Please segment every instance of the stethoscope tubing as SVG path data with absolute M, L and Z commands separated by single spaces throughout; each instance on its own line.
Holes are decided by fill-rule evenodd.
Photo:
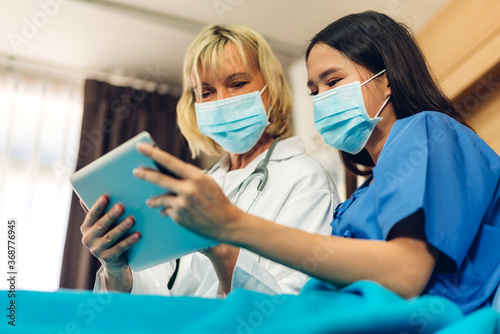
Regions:
M 245 192 L 248 185 L 251 181 L 257 178 L 260 179 L 259 183 L 257 187 L 256 191 L 252 197 L 251 202 L 246 212 L 248 213 L 251 209 L 253 205 L 263 191 L 267 184 L 269 173 L 267 167 L 272 154 L 276 146 L 280 139 L 280 137 L 276 137 L 273 142 L 269 148 L 264 160 L 262 160 L 252 173 L 238 186 L 237 193 L 233 201 L 233 205 L 237 205 L 241 194 Z

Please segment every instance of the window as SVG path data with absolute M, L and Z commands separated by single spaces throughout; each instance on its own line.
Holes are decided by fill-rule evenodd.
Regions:
M 78 152 L 83 105 L 83 82 L 66 82 L 21 74 L 10 71 L 0 72 L 0 244 L 7 245 L 7 221 L 13 218 L 17 220 L 16 249 L 17 289 L 45 291 L 54 291 L 58 287 L 72 191 L 67 178 L 75 169 Z M 6 246 L 1 246 L 0 256 L 4 259 L 1 267 L 5 268 L 7 257 Z M 8 281 L 1 280 L 0 289 L 6 289 Z

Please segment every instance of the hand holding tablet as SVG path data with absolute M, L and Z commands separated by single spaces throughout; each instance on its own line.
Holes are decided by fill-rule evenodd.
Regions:
M 139 271 L 166 261 L 171 260 L 195 251 L 218 244 L 215 240 L 202 237 L 178 225 L 169 217 L 162 216 L 158 208 L 149 208 L 146 204 L 146 200 L 165 194 L 166 189 L 156 185 L 134 177 L 132 171 L 139 167 L 160 171 L 167 175 L 177 177 L 172 173 L 149 158 L 139 153 L 136 148 L 137 144 L 143 142 L 153 145 L 157 145 L 147 132 L 143 132 L 75 173 L 69 178 L 75 192 L 88 209 L 99 197 L 105 194 L 109 196 L 108 210 L 119 203 L 123 208 L 120 218 L 133 217 L 134 224 L 126 234 L 127 237 L 137 231 L 142 235 L 137 243 L 125 252 L 125 257 L 130 267 L 135 271 Z

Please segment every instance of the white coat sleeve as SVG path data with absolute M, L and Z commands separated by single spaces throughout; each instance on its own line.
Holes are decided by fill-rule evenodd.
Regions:
M 233 274 L 232 289 L 242 288 L 268 294 L 297 294 L 308 279 L 310 277 L 298 271 L 269 260 L 262 258 L 255 254 L 247 250 L 241 249 Z M 324 190 L 309 191 L 293 196 L 286 202 L 276 220 L 280 224 L 304 230 L 312 233 L 331 234 L 330 222 L 332 221 L 334 205 L 338 200 L 333 187 L 332 191 Z
M 174 270 L 175 261 L 167 262 L 159 265 L 139 272 L 131 271 L 132 273 L 133 283 L 131 293 L 134 294 L 144 294 L 167 295 L 172 295 L 172 292 L 168 289 L 167 284 Z M 101 293 L 108 292 L 104 283 L 104 271 L 101 266 L 96 275 L 96 279 L 93 291 Z
M 168 283 L 174 272 L 175 266 L 175 261 L 169 261 L 142 271 L 136 272 L 132 270 L 133 283 L 131 293 L 134 294 L 149 294 L 167 296 L 175 295 L 176 296 L 187 296 L 194 295 L 197 291 L 201 282 L 206 274 L 209 268 L 207 268 L 210 264 L 209 260 L 204 261 L 194 254 L 190 254 L 181 258 L 180 265 L 175 282 L 171 291 L 168 288 Z M 107 292 L 104 282 L 104 274 L 102 266 L 96 274 L 96 279 L 94 287 L 94 292 Z

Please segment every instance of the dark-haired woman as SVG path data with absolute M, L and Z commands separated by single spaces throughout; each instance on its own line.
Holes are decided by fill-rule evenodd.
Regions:
M 243 212 L 229 202 L 211 179 L 200 171 L 151 146 L 138 146 L 141 152 L 167 167 L 179 176 L 180 181 L 144 168 L 134 171 L 136 176 L 169 189 L 176 193 L 149 200 L 152 207 L 161 207 L 180 224 L 198 233 L 245 248 L 286 265 L 297 268 L 319 279 L 311 284 L 324 289 L 327 283 L 341 287 L 360 280 L 372 280 L 406 298 L 422 295 L 439 295 L 455 302 L 465 314 L 490 304 L 500 281 L 500 192 L 498 188 L 500 175 L 500 157 L 468 127 L 434 82 L 422 54 L 408 30 L 387 16 L 372 11 L 347 16 L 331 24 L 314 37 L 307 51 L 308 85 L 313 96 L 316 127 L 328 144 L 342 151 L 346 166 L 358 174 L 370 175 L 365 183 L 345 202 L 337 208 L 332 221 L 333 236 L 316 235 L 272 223 Z M 210 203 L 200 210 L 196 203 Z

